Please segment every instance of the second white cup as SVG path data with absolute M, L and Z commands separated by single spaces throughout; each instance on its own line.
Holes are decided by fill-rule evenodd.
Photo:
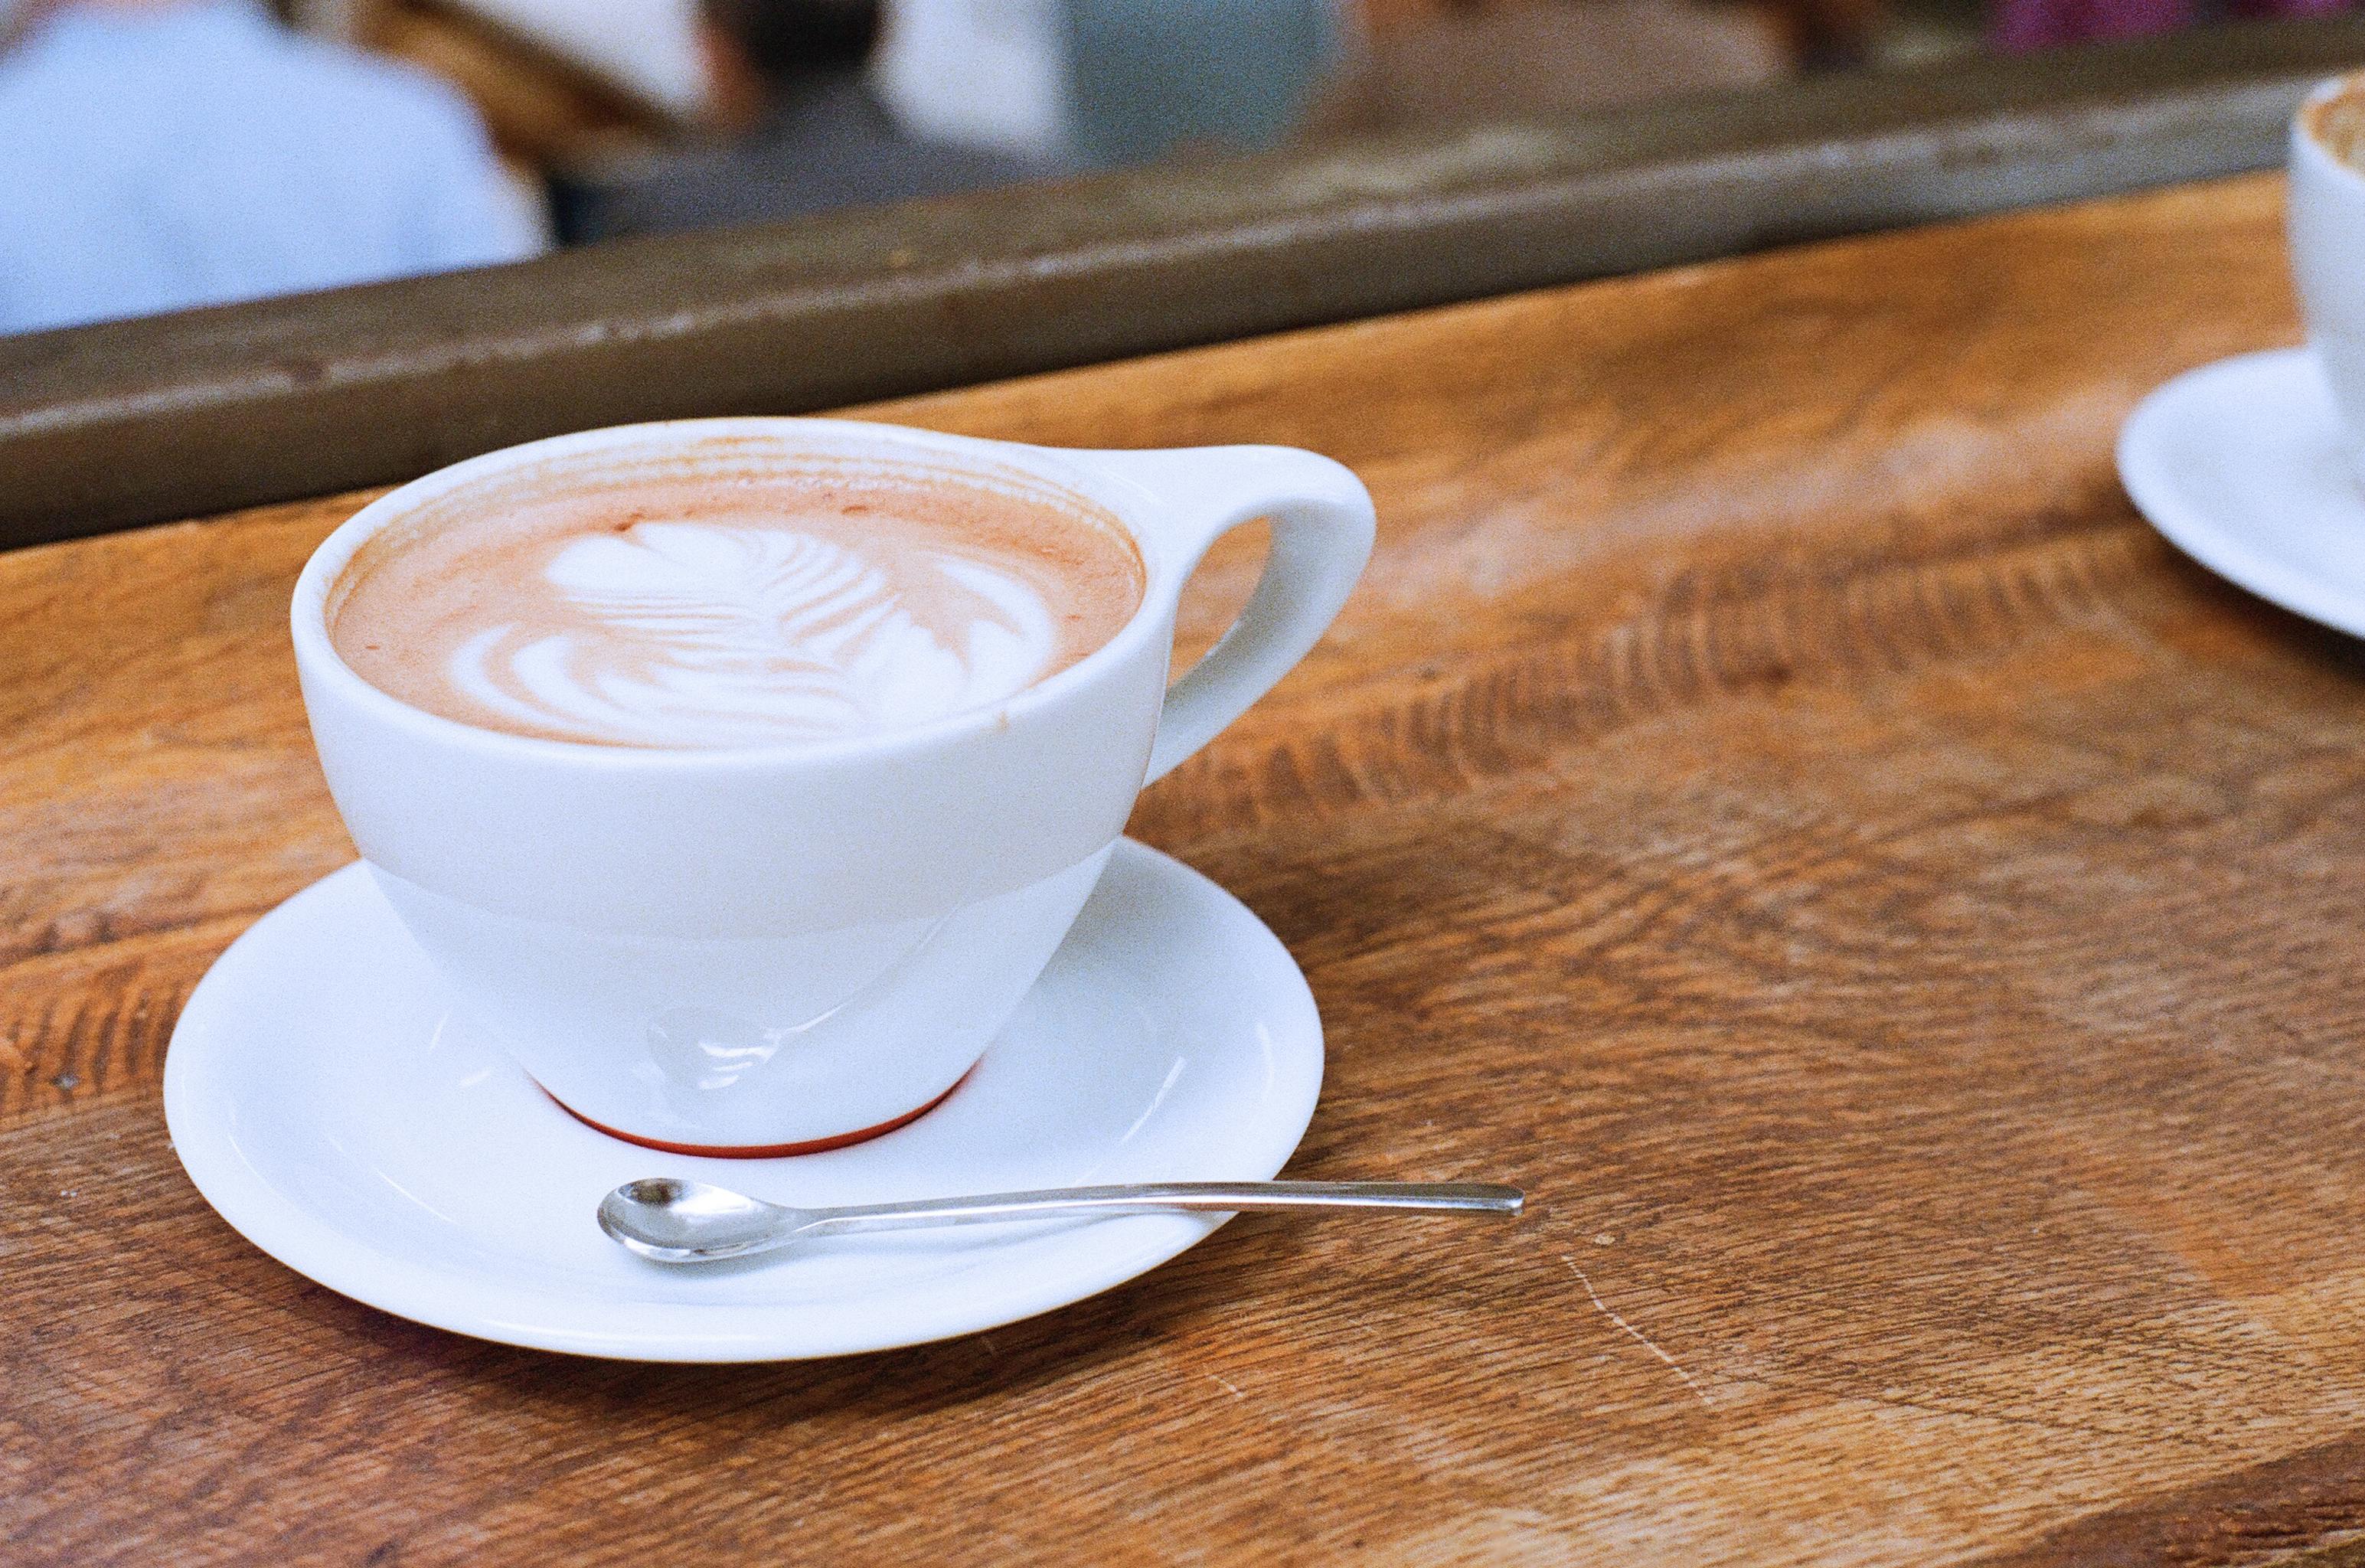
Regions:
M 2326 117 L 2343 93 L 2365 93 L 2365 81 L 2344 77 L 2321 84 L 2309 94 L 2291 126 L 2287 224 L 2291 264 L 2303 312 L 2309 342 L 2339 409 L 2350 467 L 2365 481 L 2365 174 L 2337 155 L 2326 142 Z

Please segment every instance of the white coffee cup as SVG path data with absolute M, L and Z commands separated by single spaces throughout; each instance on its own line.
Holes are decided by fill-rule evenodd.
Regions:
M 1117 453 L 1055 450 L 838 420 L 747 419 L 676 421 L 565 435 L 466 461 L 391 491 L 336 530 L 307 564 L 293 599 L 293 634 L 304 699 L 332 796 L 377 885 L 454 992 L 454 1027 L 488 1031 L 561 1103 L 595 1126 L 663 1147 L 732 1153 L 790 1152 L 880 1131 L 929 1107 L 959 1082 L 1034 982 L 1089 895 L 1141 788 L 1202 746 L 1296 664 L 1337 614 L 1369 554 L 1374 524 L 1370 496 L 1347 468 L 1314 454 L 1273 446 Z M 1143 602 L 1114 639 L 1078 663 L 1000 703 L 925 725 L 844 741 L 740 749 L 663 750 L 566 743 L 467 725 L 408 706 L 363 680 L 333 651 L 326 621 L 340 577 L 364 541 L 433 501 L 500 475 L 662 455 L 670 461 L 727 447 L 734 464 L 768 445 L 786 465 L 806 456 L 950 467 L 976 482 L 1056 487 L 1116 518 L 1135 539 L 1146 569 Z M 1205 658 L 1168 689 L 1174 618 L 1183 583 L 1218 535 L 1258 517 L 1273 524 L 1264 575 L 1239 620 Z
M 2287 222 L 2291 263 L 2312 349 L 2331 390 L 2345 429 L 2345 444 L 2353 470 L 2365 475 L 2365 176 L 2329 150 L 2310 129 L 2313 109 L 2348 89 L 2357 90 L 2359 79 L 2344 77 L 2319 84 L 2309 95 L 2291 126 Z

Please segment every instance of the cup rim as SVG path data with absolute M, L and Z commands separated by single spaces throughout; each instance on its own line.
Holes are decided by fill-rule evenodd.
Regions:
M 1062 701 L 1162 633 L 1160 623 L 1179 596 L 1180 585 L 1163 534 L 1144 526 L 1142 513 L 1163 513 L 1162 500 L 1120 476 L 1091 473 L 1059 450 L 873 421 L 761 415 L 656 420 L 595 428 L 504 447 L 434 469 L 372 499 L 318 544 L 299 574 L 290 604 L 291 633 L 300 672 L 380 722 L 444 745 L 470 745 L 517 759 L 597 769 L 693 772 L 826 765 L 915 754 L 1001 731 Z M 872 734 L 758 745 L 669 748 L 529 735 L 452 719 L 402 700 L 367 680 L 342 659 L 328 633 L 328 601 L 336 580 L 364 543 L 435 496 L 538 459 L 644 442 L 653 448 L 738 431 L 775 435 L 836 431 L 876 446 L 963 459 L 975 470 L 998 465 L 1046 481 L 1106 513 L 1133 543 L 1144 566 L 1141 601 L 1115 635 L 1072 665 L 1006 698 L 927 722 Z

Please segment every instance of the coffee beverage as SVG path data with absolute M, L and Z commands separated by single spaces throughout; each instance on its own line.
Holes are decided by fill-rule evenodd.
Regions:
M 2312 98 L 2299 112 L 2302 130 L 2334 157 L 2354 169 L 2365 172 L 2365 75 L 2345 79 L 2330 93 Z
M 364 679 L 405 703 L 466 724 L 550 739 L 633 747 L 718 748 L 837 740 L 919 725 L 1005 700 L 1079 661 L 1110 640 L 1136 612 L 1145 592 L 1142 558 L 1121 525 L 1065 493 L 942 469 L 818 461 L 793 470 L 722 465 L 523 475 L 450 492 L 357 551 L 330 597 L 329 634 L 338 655 Z

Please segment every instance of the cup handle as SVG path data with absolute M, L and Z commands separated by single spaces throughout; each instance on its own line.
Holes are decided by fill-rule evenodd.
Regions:
M 1232 529 L 1261 517 L 1272 521 L 1271 545 L 1261 576 L 1241 614 L 1201 659 L 1169 688 L 1144 782 L 1158 779 L 1205 745 L 1274 685 L 1308 653 L 1340 610 L 1372 553 L 1375 514 L 1368 490 L 1345 465 L 1307 451 L 1278 446 L 1240 446 L 1154 451 L 1061 454 L 1146 491 L 1158 504 L 1138 525 L 1176 564 L 1171 591 L 1177 593 L 1213 543 Z

